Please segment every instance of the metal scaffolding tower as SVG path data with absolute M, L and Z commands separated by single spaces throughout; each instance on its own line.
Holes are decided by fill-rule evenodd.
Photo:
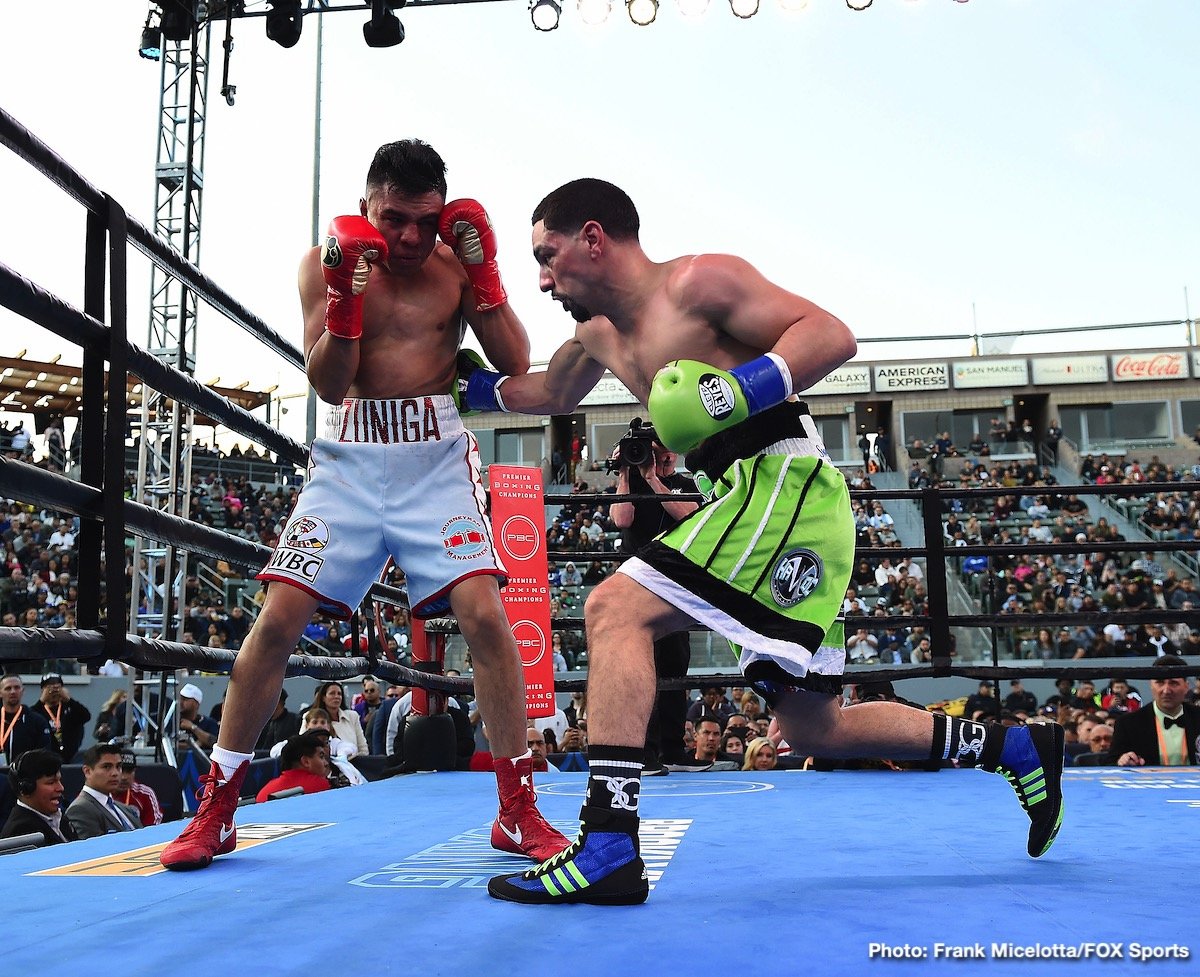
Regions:
M 192 263 L 199 263 L 210 31 L 207 21 L 198 26 L 187 40 L 162 44 L 159 132 L 155 170 L 155 227 L 158 234 Z M 138 452 L 135 498 L 153 507 L 185 519 L 190 518 L 190 495 L 193 410 L 143 386 L 139 411 L 130 421 Z M 130 615 L 130 633 L 182 640 L 183 598 L 188 554 L 169 544 L 133 537 L 133 581 Z M 184 373 L 195 375 L 197 297 L 182 283 L 156 265 L 152 267 L 147 349 Z

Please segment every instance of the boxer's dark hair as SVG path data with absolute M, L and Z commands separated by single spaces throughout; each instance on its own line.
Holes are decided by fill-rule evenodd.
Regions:
M 446 166 L 442 158 L 429 144 L 417 139 L 405 139 L 383 145 L 376 152 L 368 172 L 366 185 L 368 192 L 374 189 L 388 190 L 409 195 L 438 192 L 445 198 L 447 191 Z
M 637 240 L 640 227 L 640 219 L 633 201 L 623 190 L 611 183 L 596 178 L 582 178 L 564 184 L 546 196 L 533 211 L 531 224 L 543 221 L 548 230 L 564 233 L 572 233 L 579 230 L 586 222 L 594 220 L 602 226 L 607 235 L 617 240 Z

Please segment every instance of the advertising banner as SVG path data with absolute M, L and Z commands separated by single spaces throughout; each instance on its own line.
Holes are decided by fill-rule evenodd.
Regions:
M 875 388 L 877 393 L 911 390 L 940 390 L 949 388 L 949 372 L 947 362 L 927 363 L 888 363 L 874 366 Z
M 1089 383 L 1103 383 L 1108 381 L 1108 366 L 1106 357 L 1102 355 L 1074 355 L 1067 357 L 1056 357 L 1034 358 L 1032 362 L 1032 380 L 1035 385 L 1046 385 L 1053 386 Z
M 542 478 L 540 469 L 492 463 L 488 470 L 490 484 L 492 529 L 498 552 L 506 568 L 508 581 L 500 594 L 519 651 L 524 673 L 527 717 L 533 718 L 553 715 L 555 708 L 553 661 L 551 649 L 550 596 Z
M 1180 351 L 1150 351 L 1150 352 L 1131 354 L 1114 354 L 1110 357 L 1112 364 L 1113 380 L 1117 382 L 1182 379 L 1188 377 L 1188 365 L 1185 352 Z
M 953 362 L 954 384 L 956 389 L 1022 386 L 1029 384 L 1027 361 L 1023 358 L 1011 358 L 992 360 L 975 359 Z

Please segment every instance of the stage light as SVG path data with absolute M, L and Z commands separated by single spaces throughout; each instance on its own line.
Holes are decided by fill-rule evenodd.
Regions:
M 760 4 L 759 0 L 730 0 L 731 12 L 737 17 L 741 19 L 749 19 L 759 12 Z
M 301 8 L 301 0 L 269 0 L 270 8 L 266 15 L 266 33 L 268 38 L 284 48 L 290 48 L 296 45 L 301 37 L 303 12 Z
M 384 48 L 398 45 L 404 40 L 405 34 L 403 26 L 398 19 L 391 11 L 390 7 L 402 7 L 404 2 L 392 3 L 387 0 L 371 0 L 371 19 L 363 27 L 364 38 L 368 46 L 374 48 Z
M 705 14 L 709 5 L 709 0 L 676 0 L 676 4 L 679 11 L 684 17 L 693 18 L 697 18 Z
M 590 26 L 600 25 L 606 21 L 611 11 L 611 0 L 578 0 L 577 9 L 582 22 Z
M 873 0 L 846 0 L 847 6 L 852 10 L 860 11 L 868 8 L 872 4 Z
M 559 25 L 561 14 L 561 4 L 555 0 L 531 0 L 529 9 L 532 23 L 537 31 L 550 31 L 556 29 Z
M 647 26 L 655 21 L 659 6 L 658 0 L 627 0 L 626 5 L 629 18 L 636 26 Z
M 157 61 L 161 59 L 162 49 L 162 32 L 160 26 L 153 23 L 155 12 L 152 8 L 147 17 L 141 36 L 139 55 L 145 59 Z
M 162 35 L 167 39 L 178 42 L 189 40 L 197 24 L 195 5 L 193 0 L 159 0 L 162 9 L 161 22 Z

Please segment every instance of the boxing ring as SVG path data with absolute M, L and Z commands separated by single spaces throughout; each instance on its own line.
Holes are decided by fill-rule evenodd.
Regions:
M 1200 944 L 1190 919 L 1200 888 L 1185 851 L 1200 822 L 1200 771 L 1082 768 L 1065 772 L 1066 822 L 1057 844 L 1038 861 L 1025 857 L 1026 820 L 1004 780 L 974 771 L 680 774 L 644 781 L 642 845 L 653 888 L 647 905 L 636 907 L 532 907 L 489 899 L 486 878 L 530 864 L 488 846 L 495 787 L 490 776 L 471 773 L 420 774 L 246 808 L 239 814 L 239 849 L 202 872 L 169 873 L 159 867 L 156 854 L 178 831 L 174 823 L 0 858 L 0 891 L 20 904 L 6 938 L 6 971 L 19 974 L 46 964 L 47 954 L 85 970 L 119 961 L 141 973 L 237 970 L 270 976 L 303 973 L 327 960 L 385 973 L 609 976 L 615 972 L 679 976 L 700 973 L 852 974 L 985 973 L 1098 973 L 1193 973 Z M 540 774 L 539 805 L 547 818 L 568 835 L 575 829 L 585 774 Z M 1193 959 L 1137 959 L 1135 953 L 1179 954 L 1184 946 Z
M 1047 973 L 1075 960 L 1102 961 L 1105 973 L 1145 972 L 1134 945 L 1157 967 L 1193 967 L 1190 907 L 1200 898 L 1200 881 L 1172 849 L 1193 838 L 1200 816 L 1200 774 L 1189 769 L 1068 769 L 1064 829 L 1054 849 L 1035 862 L 1024 855 L 1027 821 L 1004 780 L 967 771 L 729 773 L 652 778 L 643 783 L 643 845 L 654 891 L 646 907 L 540 909 L 489 900 L 484 890 L 489 876 L 528 867 L 527 861 L 491 850 L 487 833 L 495 803 L 493 778 L 469 773 L 418 774 L 242 809 L 238 851 L 199 873 L 162 872 L 156 854 L 179 832 L 179 823 L 0 857 L 0 889 L 15 906 L 4 960 L 14 973 L 45 965 L 49 954 L 76 967 L 248 965 L 265 974 L 294 974 L 325 959 L 391 972 L 416 966 L 422 973 L 610 974 L 615 970 L 672 975 L 744 967 L 790 973 L 918 972 L 945 964 L 967 973 L 1014 961 L 1024 973 Z M 300 354 L 0 108 L 0 140 L 88 210 L 84 309 L 75 309 L 17 271 L 0 263 L 0 303 L 84 350 L 84 452 L 81 483 L 12 459 L 0 459 L 0 494 L 81 517 L 79 629 L 0 629 L 0 660 L 114 658 L 151 672 L 188 668 L 228 673 L 236 653 L 134 635 L 101 614 L 101 555 L 109 593 L 124 593 L 125 534 L 140 534 L 255 571 L 267 561 L 267 548 L 123 499 L 124 417 L 105 403 L 123 403 L 128 375 L 209 416 L 295 465 L 305 464 L 306 448 L 127 341 L 125 253 L 130 244 L 193 289 L 206 303 L 293 364 Z M 1040 663 L 962 665 L 949 657 L 951 627 L 1021 628 L 1080 621 L 1079 614 L 951 615 L 947 593 L 947 558 L 993 553 L 986 545 L 945 550 L 940 529 L 940 500 L 998 494 L 992 489 L 855 492 L 855 497 L 918 499 L 925 510 L 925 546 L 859 551 L 859 555 L 922 555 L 928 562 L 929 614 L 889 622 L 927 625 L 940 652 L 928 665 L 849 668 L 848 681 L 951 676 L 993 679 L 1049 674 Z M 386 661 L 372 632 L 368 656 L 348 658 L 291 657 L 287 674 L 337 680 L 367 674 L 441 693 L 469 692 L 472 682 Z M 584 774 L 540 774 L 540 808 L 568 836 L 575 830 Z M 1117 623 L 1176 622 L 1187 613 L 1155 610 L 1108 614 Z M 1078 494 L 1150 493 L 1165 486 L 1070 486 Z M 1200 668 L 1122 667 L 1129 678 L 1196 674 Z M 1071 544 L 1005 547 L 1005 554 L 1075 552 Z M 404 591 L 378 584 L 368 600 L 405 605 Z M 1053 667 L 1054 675 L 1096 675 L 1096 660 Z M 1088 543 L 1089 551 L 1120 552 L 1137 544 Z M 1195 549 L 1190 543 L 1162 541 L 1155 551 Z M 705 676 L 707 682 L 740 685 L 740 675 Z M 454 631 L 453 621 L 429 626 L 434 636 Z M 694 678 L 663 681 L 662 687 L 693 687 Z M 579 628 L 579 618 L 559 618 L 556 627 Z M 557 684 L 558 692 L 583 687 L 574 680 Z

